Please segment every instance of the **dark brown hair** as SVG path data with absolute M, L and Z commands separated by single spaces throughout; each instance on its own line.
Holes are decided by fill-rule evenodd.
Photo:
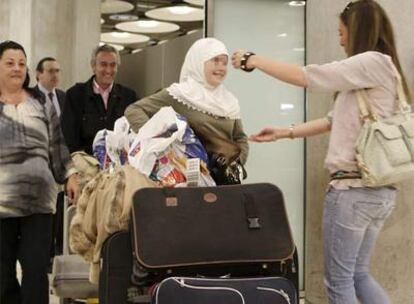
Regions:
M 38 63 L 36 67 L 36 71 L 42 73 L 43 73 L 44 69 L 44 65 L 42 65 L 46 62 L 50 61 L 55 62 L 56 60 L 55 58 L 51 57 L 45 57 L 41 59 Z
M 383 8 L 375 0 L 357 0 L 359 1 L 350 2 L 345 8 L 340 15 L 340 19 L 346 27 L 348 31 L 347 52 L 348 56 L 351 56 L 368 51 L 376 51 L 390 56 L 394 64 L 401 75 L 405 93 L 409 102 L 411 102 L 411 95 L 398 57 L 392 24 Z

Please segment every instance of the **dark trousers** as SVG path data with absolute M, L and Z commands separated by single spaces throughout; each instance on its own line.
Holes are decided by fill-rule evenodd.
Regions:
M 49 304 L 49 287 L 47 273 L 50 256 L 49 257 L 52 231 L 52 214 L 37 214 L 23 217 L 0 219 L 0 304 Z M 22 276 L 21 287 L 18 283 L 16 273 L 16 263 L 18 259 L 22 269 Z
M 52 241 L 50 251 L 50 257 L 52 258 L 56 255 L 63 255 L 63 229 L 64 207 L 64 191 L 58 193 L 56 207 L 56 212 L 53 217 L 52 223 L 53 223 L 52 237 Z

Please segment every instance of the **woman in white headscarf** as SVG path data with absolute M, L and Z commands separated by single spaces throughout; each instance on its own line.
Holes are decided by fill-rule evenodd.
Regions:
M 187 118 L 189 124 L 205 147 L 210 157 L 215 159 L 221 155 L 220 162 L 224 161 L 227 165 L 235 161 L 243 164 L 247 161 L 248 149 L 247 137 L 243 130 L 240 115 L 240 109 L 238 100 L 222 83 L 227 74 L 228 52 L 224 44 L 219 40 L 212 38 L 204 38 L 195 42 L 188 51 L 181 70 L 179 83 L 175 83 L 155 94 L 137 101 L 126 109 L 125 114 L 133 130 L 137 132 L 161 107 L 170 106 L 178 113 Z

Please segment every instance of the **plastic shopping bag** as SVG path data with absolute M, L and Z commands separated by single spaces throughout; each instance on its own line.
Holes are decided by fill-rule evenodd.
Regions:
M 98 131 L 93 142 L 93 154 L 98 160 L 102 169 L 106 169 L 111 166 L 118 166 L 128 164 L 128 152 L 130 144 L 135 136 L 135 134 L 131 131 L 129 123 L 125 117 L 121 117 L 115 121 L 114 127 L 113 131 L 105 129 Z
M 203 146 L 189 126 L 185 118 L 174 111 L 172 107 L 163 107 L 141 128 L 132 144 L 128 153 L 128 159 L 130 164 L 144 174 L 155 180 L 159 181 L 166 186 L 173 186 L 185 184 L 187 181 L 187 160 L 196 158 L 200 160 L 200 164 L 197 169 L 198 175 L 197 185 L 210 186 L 215 184 L 213 180 L 210 176 L 206 165 L 208 157 L 206 152 Z

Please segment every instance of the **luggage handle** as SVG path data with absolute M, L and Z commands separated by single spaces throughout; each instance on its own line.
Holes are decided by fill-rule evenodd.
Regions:
M 253 196 L 249 193 L 244 193 L 244 206 L 246 214 L 249 229 L 260 229 L 261 227 L 260 223 L 260 219 L 258 215 L 256 204 Z
M 238 290 L 234 288 L 223 286 L 209 286 L 193 285 L 186 282 L 185 283 L 185 279 L 181 278 L 172 278 L 172 280 L 176 282 L 180 287 L 197 290 L 212 291 L 228 291 L 238 295 L 240 298 L 242 302 L 240 303 L 244 304 L 246 303 L 245 299 L 242 293 Z

